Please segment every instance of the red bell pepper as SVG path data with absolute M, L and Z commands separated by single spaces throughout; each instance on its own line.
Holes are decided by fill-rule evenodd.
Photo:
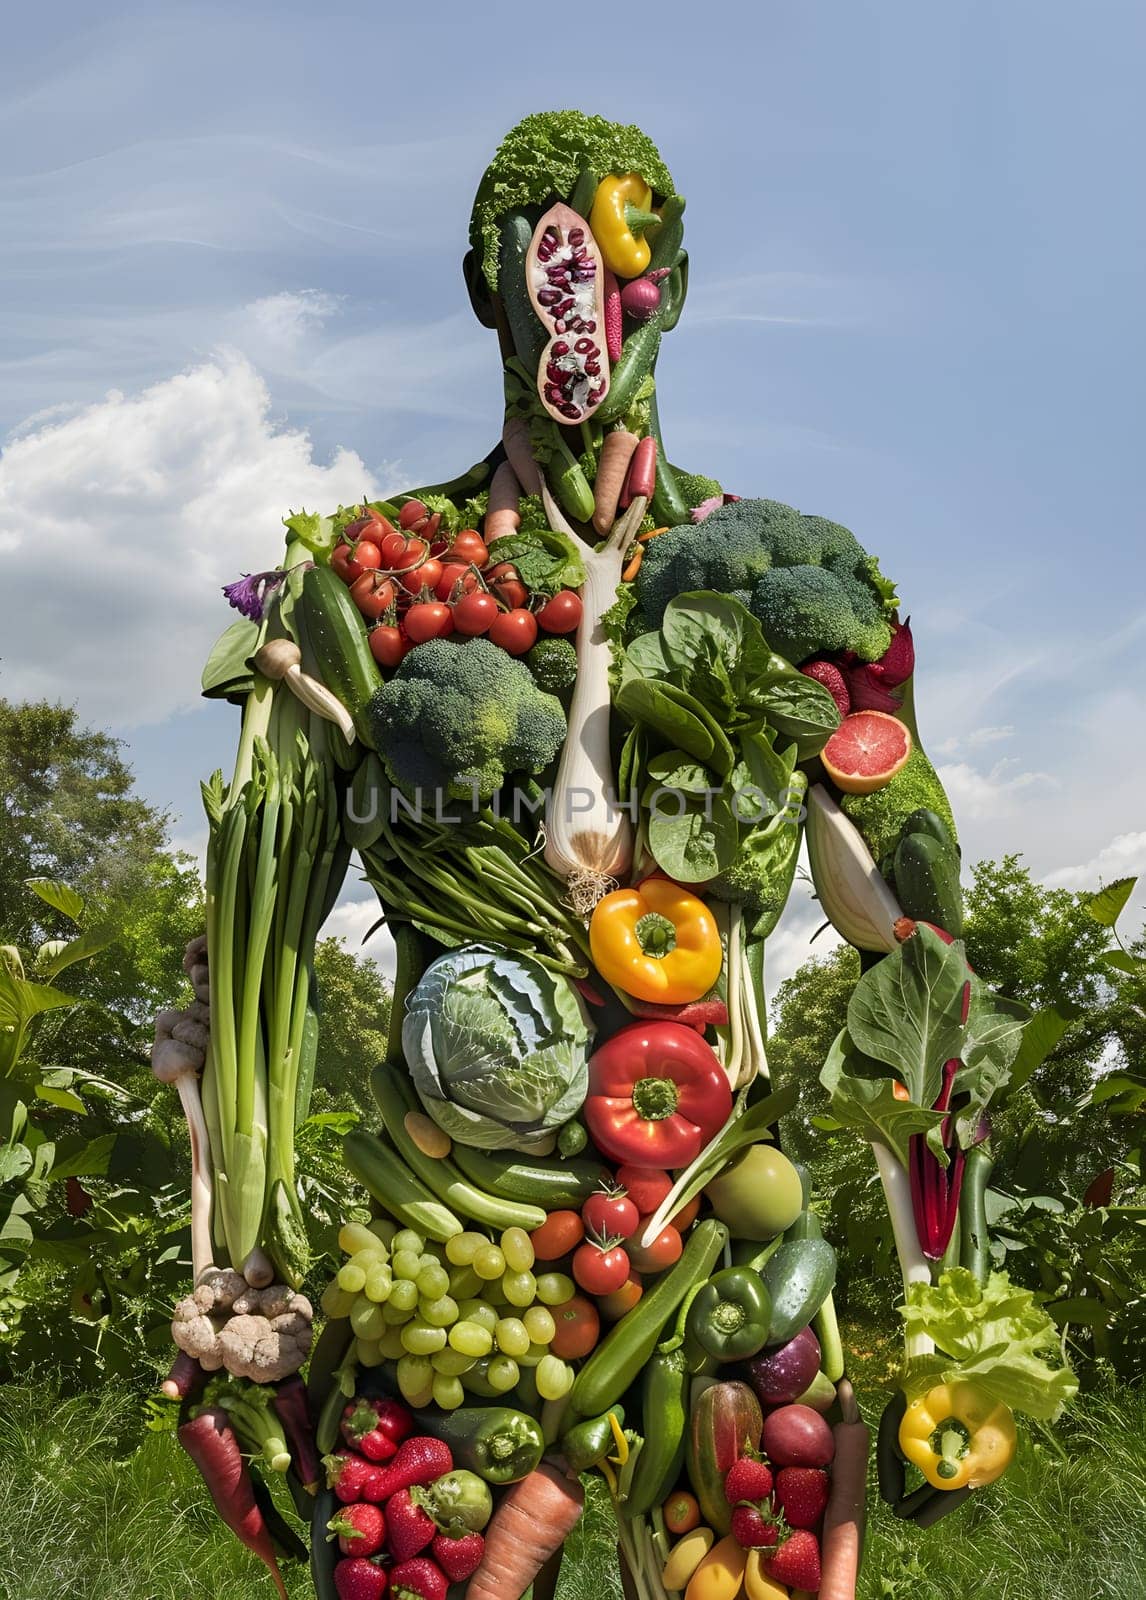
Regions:
M 724 1125 L 731 1111 L 732 1097 L 728 1080 L 713 1050 L 693 1028 L 672 1021 L 639 1021 L 621 1028 L 594 1053 L 589 1063 L 589 1087 L 583 1113 L 594 1143 L 609 1158 L 646 1167 L 673 1169 L 687 1166 Z

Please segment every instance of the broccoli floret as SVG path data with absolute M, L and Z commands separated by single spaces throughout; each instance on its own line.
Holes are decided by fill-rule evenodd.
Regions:
M 717 509 L 700 524 L 685 524 L 668 532 L 649 544 L 636 579 L 642 626 L 659 627 L 667 603 L 678 593 L 705 588 L 736 596 L 756 615 L 772 648 L 795 665 L 816 654 L 852 651 L 866 661 L 877 660 L 891 643 L 889 585 L 880 577 L 874 561 L 846 528 L 773 501 L 744 499 Z
M 547 637 L 538 640 L 530 649 L 523 658 L 541 689 L 551 694 L 560 694 L 572 687 L 577 675 L 577 654 L 573 643 L 566 637 Z
M 724 492 L 721 485 L 714 479 L 701 474 L 689 473 L 673 468 L 679 490 L 689 508 L 694 509 L 707 499 L 721 497 Z
M 932 810 L 946 823 L 955 839 L 955 821 L 946 794 L 935 770 L 921 746 L 915 744 L 907 761 L 897 774 L 883 787 L 865 795 L 841 795 L 840 806 L 860 832 L 874 859 L 880 862 L 894 850 L 903 824 L 911 813 L 920 808 Z
M 473 799 L 488 800 L 512 772 L 538 773 L 554 759 L 566 734 L 566 719 L 559 700 L 541 690 L 526 666 L 483 637 L 459 643 L 441 639 L 418 646 L 405 657 L 392 678 L 374 692 L 368 710 L 378 749 L 390 780 L 408 795 L 420 791 L 459 800 Z
M 789 794 L 792 807 L 751 832 L 742 840 L 738 853 L 729 867 L 706 886 L 706 891 L 717 899 L 741 906 L 753 938 L 766 938 L 776 926 L 788 901 L 797 865 L 802 835 L 798 812 L 807 786 L 803 774 L 796 773 Z
M 582 169 L 589 169 L 599 179 L 609 174 L 639 173 L 659 197 L 666 198 L 676 193 L 670 175 L 655 145 L 637 126 L 617 124 L 573 109 L 528 115 L 506 134 L 480 181 L 470 220 L 470 242 L 482 261 L 483 272 L 492 290 L 498 287 L 499 221 L 512 209 L 569 198 Z

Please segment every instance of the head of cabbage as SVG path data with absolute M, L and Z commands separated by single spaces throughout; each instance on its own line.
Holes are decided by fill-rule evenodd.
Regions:
M 530 957 L 475 943 L 449 951 L 432 962 L 408 998 L 402 1036 L 403 1048 L 416 1090 L 429 1116 L 454 1139 L 479 1148 L 515 1148 L 529 1153 L 578 1112 L 586 1096 L 590 1030 L 578 995 L 568 980 Z

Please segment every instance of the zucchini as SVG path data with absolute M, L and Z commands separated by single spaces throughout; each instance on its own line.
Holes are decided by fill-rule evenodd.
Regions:
M 334 1583 L 334 1569 L 340 1556 L 337 1543 L 328 1533 L 328 1523 L 337 1513 L 339 1505 L 332 1489 L 320 1487 L 316 1494 L 311 1524 L 311 1538 L 310 1555 L 311 1575 L 317 1600 L 339 1600 L 339 1592 Z
M 916 920 L 934 924 L 955 938 L 961 937 L 963 917 L 959 857 L 953 846 L 926 832 L 905 833 L 900 838 L 895 851 L 893 868 L 897 897 L 904 914 Z
M 369 648 L 364 620 L 349 596 L 348 589 L 330 568 L 316 564 L 304 573 L 301 592 L 294 605 L 293 621 L 300 634 L 300 648 L 314 659 L 321 681 L 351 713 L 359 737 L 368 749 L 375 748 L 366 706 L 382 680 Z
M 772 1299 L 772 1312 L 767 1345 L 772 1347 L 786 1343 L 811 1322 L 833 1288 L 836 1274 L 836 1253 L 832 1246 L 822 1239 L 787 1240 L 766 1263 L 761 1275 Z
M 371 1088 L 386 1131 L 398 1155 L 412 1172 L 438 1200 L 461 1215 L 492 1229 L 522 1228 L 528 1232 L 540 1227 L 546 1219 L 546 1211 L 541 1207 L 518 1202 L 485 1192 L 466 1179 L 450 1159 L 427 1155 L 407 1132 L 404 1119 L 407 1113 L 421 1108 L 402 1069 L 384 1062 L 371 1072 Z
M 620 1508 L 620 1514 L 627 1518 L 645 1515 L 661 1503 L 676 1483 L 685 1459 L 690 1379 L 689 1364 L 683 1347 L 669 1352 L 654 1354 L 646 1367 L 641 1386 L 643 1446 L 639 1454 L 630 1484 L 628 1498 Z
M 498 289 L 517 356 L 530 369 L 536 369 L 548 342 L 548 335 L 533 307 L 527 288 L 529 252 L 534 226 L 521 210 L 513 210 L 506 215 L 500 226 Z
M 582 1416 L 595 1416 L 604 1412 L 624 1394 L 653 1354 L 663 1328 L 694 1285 L 707 1279 L 730 1234 L 726 1227 L 714 1219 L 707 1219 L 695 1225 L 677 1262 L 667 1270 L 629 1313 L 615 1325 L 585 1363 L 575 1381 L 570 1395 L 572 1411 Z
M 600 1188 L 609 1175 L 601 1164 L 593 1160 L 572 1158 L 550 1163 L 538 1158 L 526 1159 L 509 1150 L 486 1150 L 460 1144 L 454 1145 L 453 1158 L 461 1172 L 475 1185 L 511 1200 L 542 1206 L 547 1210 L 579 1209 L 586 1199 Z
M 387 1213 L 418 1233 L 442 1243 L 464 1229 L 461 1221 L 416 1178 L 392 1148 L 365 1130 L 355 1129 L 344 1136 L 343 1147 L 344 1162 L 350 1171 Z
M 620 358 L 612 367 L 609 390 L 594 414 L 594 420 L 600 423 L 609 423 L 619 420 L 630 407 L 637 390 L 644 379 L 653 369 L 659 349 L 661 330 L 654 318 L 630 333 L 624 341 Z

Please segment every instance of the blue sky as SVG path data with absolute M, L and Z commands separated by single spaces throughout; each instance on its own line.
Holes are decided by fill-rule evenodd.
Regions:
M 666 0 L 641 21 L 618 18 L 584 61 L 554 42 L 571 15 L 523 28 L 517 7 L 433 5 L 410 20 L 382 6 L 205 6 L 23 8 L 7 21 L 0 102 L 0 694 L 61 696 L 124 736 L 146 794 L 171 809 L 178 838 L 199 841 L 197 777 L 230 757 L 229 711 L 195 703 L 198 664 L 223 623 L 217 584 L 273 560 L 282 513 L 460 471 L 492 443 L 500 403 L 496 350 L 469 314 L 458 270 L 473 187 L 500 135 L 524 112 L 567 104 L 642 124 L 658 141 L 688 202 L 691 300 L 661 359 L 662 417 L 676 462 L 847 523 L 899 581 L 919 642 L 921 726 L 950 786 L 969 859 L 1021 849 L 1039 873 L 1073 886 L 1146 866 L 1143 652 L 1146 636 L 1141 480 L 1145 224 L 1140 200 L 1146 14 L 1137 5 L 845 3 L 686 7 Z M 802 955 L 807 921 L 799 917 L 779 960 Z M 366 906 L 339 912 L 346 933 L 368 923 Z

